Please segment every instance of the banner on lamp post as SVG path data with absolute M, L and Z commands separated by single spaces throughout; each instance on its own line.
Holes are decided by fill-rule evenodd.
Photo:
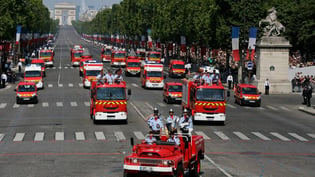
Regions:
M 18 44 L 20 40 L 21 33 L 22 27 L 21 25 L 17 25 L 16 30 L 17 31 L 16 34 L 16 44 Z

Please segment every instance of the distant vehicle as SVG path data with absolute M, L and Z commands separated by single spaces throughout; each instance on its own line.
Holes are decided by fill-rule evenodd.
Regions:
M 24 77 L 24 81 L 27 82 L 34 82 L 38 88 L 44 89 L 43 73 L 41 68 L 42 67 L 35 64 L 30 64 L 32 65 L 27 65 L 25 68 Z
M 138 57 L 130 57 L 128 56 L 127 62 L 125 70 L 125 74 L 128 75 L 139 75 L 141 70 L 140 64 L 141 66 L 140 59 L 139 61 Z
M 86 61 L 88 62 L 84 62 L 83 73 L 83 87 L 87 88 L 91 87 L 91 83 L 94 81 L 96 81 L 96 77 L 99 75 L 103 76 L 103 63 L 99 62 Z
M 72 48 L 70 53 L 71 57 L 71 62 L 72 66 L 79 66 L 81 58 L 84 52 L 84 47 L 83 49 L 81 45 L 74 45 L 74 47 Z
M 54 52 L 51 50 L 40 50 L 39 53 L 39 57 L 37 58 L 42 59 L 43 59 L 45 63 L 46 66 L 53 66 L 54 62 Z
M 111 57 L 111 66 L 125 66 L 126 64 L 126 52 L 124 51 L 113 51 Z
M 154 62 L 152 62 L 147 61 L 142 64 L 141 68 L 140 81 L 141 85 L 145 88 L 158 88 L 162 89 L 164 86 L 164 79 L 165 77 L 163 71 L 163 64 L 159 64 Z
M 245 84 L 237 84 L 234 95 L 235 101 L 235 103 L 239 103 L 241 106 L 246 105 L 253 105 L 259 107 L 260 107 L 261 103 L 261 91 L 260 93 L 255 85 Z
M 92 56 L 82 56 L 82 59 L 80 60 L 79 71 L 79 76 L 82 76 L 83 74 L 84 67 L 84 63 L 88 61 L 92 61 L 97 62 L 90 57 Z
M 16 92 L 16 103 L 19 104 L 27 102 L 36 103 L 34 104 L 38 103 L 38 97 L 36 84 L 33 82 L 25 82 L 21 81 L 23 82 L 19 82 L 15 90 Z
M 163 89 L 163 100 L 167 103 L 177 102 L 181 102 L 182 96 L 182 83 L 174 82 L 166 82 Z
M 104 62 L 111 62 L 112 48 L 110 47 L 106 47 L 102 53 L 101 51 L 101 60 Z
M 185 62 L 181 60 L 171 60 L 169 64 L 169 77 L 185 77 Z
M 43 74 L 44 78 L 46 75 L 45 68 L 45 64 L 44 60 L 40 59 L 32 59 L 31 62 L 31 64 L 35 64 L 41 67 Z
M 153 61 L 151 62 L 161 63 L 161 53 L 156 51 L 151 51 L 147 52 L 147 61 Z

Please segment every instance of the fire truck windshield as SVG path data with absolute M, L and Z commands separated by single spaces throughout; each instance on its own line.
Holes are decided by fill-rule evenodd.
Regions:
M 224 89 L 210 89 L 201 88 L 197 89 L 196 95 L 196 99 L 199 101 L 224 101 Z
M 99 70 L 86 70 L 86 76 L 96 76 L 100 74 L 102 72 Z
M 21 85 L 18 87 L 18 91 L 21 92 L 34 92 L 35 90 L 35 86 L 33 85 Z
M 138 62 L 128 62 L 128 66 L 131 67 L 140 67 L 140 63 Z
M 185 65 L 173 65 L 173 68 L 176 69 L 185 69 L 184 66 Z
M 255 88 L 251 88 L 246 87 L 242 88 L 242 93 L 245 94 L 257 94 L 257 89 Z
M 44 67 L 45 64 L 43 63 L 31 63 L 36 65 L 38 66 L 43 67 Z
M 52 56 L 52 53 L 48 52 L 41 52 L 40 55 L 42 57 L 48 57 Z
M 123 53 L 115 53 L 114 57 L 117 58 L 124 58 L 125 56 L 125 54 Z
M 75 54 L 74 52 L 74 57 L 77 58 L 81 57 L 82 56 L 82 52 L 76 52 Z
M 25 73 L 25 77 L 41 77 L 41 71 L 26 71 Z
M 149 71 L 151 72 L 147 72 L 147 77 L 162 77 L 162 72 L 160 71 Z
M 112 51 L 110 50 L 106 50 L 105 53 L 105 55 L 111 55 Z
M 155 54 L 151 54 L 149 55 L 150 57 L 151 58 L 161 58 L 161 55 L 159 54 L 153 53 Z
M 116 88 L 110 87 L 112 88 L 97 88 L 97 92 L 96 97 L 97 100 L 125 100 L 126 96 L 125 95 L 125 90 L 124 88 L 120 88 L 114 87 Z
M 182 86 L 176 85 L 172 85 L 174 86 L 169 86 L 169 87 L 168 91 L 171 92 L 182 92 Z

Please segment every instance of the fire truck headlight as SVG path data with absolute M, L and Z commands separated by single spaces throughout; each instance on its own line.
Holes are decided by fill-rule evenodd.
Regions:
M 32 95 L 32 97 L 36 96 L 36 93 L 32 93 L 31 97 Z
M 261 96 L 259 96 L 258 95 L 257 100 L 260 100 L 261 98 Z
M 173 96 L 172 93 L 167 94 L 171 97 Z
M 138 160 L 136 159 L 132 159 L 132 163 L 135 164 L 139 163 L 138 162 Z
M 90 82 L 87 78 L 85 81 L 85 85 L 90 85 Z
M 247 97 L 245 96 L 242 97 L 244 98 L 242 99 L 247 100 Z
M 17 92 L 17 96 L 20 97 L 22 95 L 18 93 Z
M 163 165 L 166 166 L 168 165 L 168 160 L 163 160 Z

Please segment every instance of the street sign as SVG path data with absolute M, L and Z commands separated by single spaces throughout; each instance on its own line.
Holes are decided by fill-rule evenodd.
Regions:
M 249 61 L 247 63 L 247 68 L 248 70 L 252 70 L 253 68 L 253 62 Z

